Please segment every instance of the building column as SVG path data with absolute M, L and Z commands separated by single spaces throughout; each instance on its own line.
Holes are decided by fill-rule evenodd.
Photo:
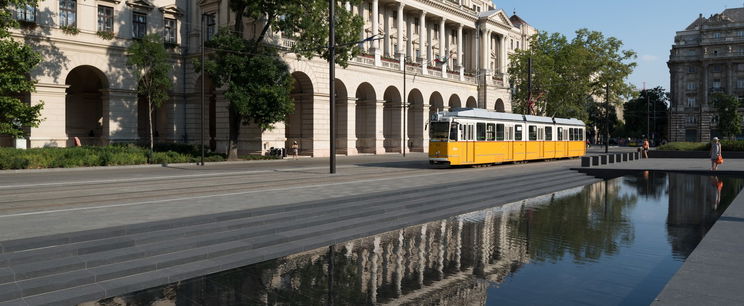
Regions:
M 345 101 L 340 101 L 337 104 L 337 126 L 345 126 L 345 129 L 339 129 L 337 133 L 337 147 L 342 149 L 346 155 L 357 155 L 358 151 L 356 145 L 357 141 L 356 134 L 356 98 L 350 97 Z
M 383 6 L 383 19 L 384 34 L 383 41 L 384 45 L 382 49 L 383 55 L 387 57 L 391 57 L 391 43 L 390 39 L 391 29 L 391 25 L 389 12 L 388 8 Z
M 138 100 L 136 91 L 117 89 L 111 89 L 109 90 L 103 90 L 101 96 L 103 104 L 103 131 L 102 140 L 104 145 L 109 143 L 134 142 L 138 140 L 138 123 L 137 104 Z
M 463 26 L 461 23 L 458 27 L 457 48 L 457 59 L 456 68 L 459 72 L 460 81 L 464 81 L 464 77 L 463 58 L 463 41 L 462 37 L 463 33 Z
M 446 49 L 446 38 L 445 40 L 446 35 L 445 28 L 446 18 L 442 17 L 440 24 L 439 42 L 440 52 L 440 60 L 442 63 L 442 77 L 445 78 L 447 77 L 447 69 L 448 61 L 445 61 L 445 57 L 447 57 L 448 53 Z
M 423 10 L 420 16 L 420 27 L 419 34 L 420 52 L 421 56 L 422 74 L 428 74 L 427 63 L 427 52 L 425 48 L 427 48 L 426 42 L 427 38 L 426 27 L 426 21 L 425 17 L 427 13 Z
M 371 31 L 372 36 L 379 34 L 379 4 L 378 0 L 372 0 L 372 33 Z M 372 43 L 372 50 L 371 50 L 374 55 L 375 62 L 375 66 L 382 66 L 381 59 L 381 52 L 379 44 L 379 40 L 373 40 Z
M 433 48 L 433 44 L 434 34 L 433 36 L 434 25 L 431 26 L 433 27 L 429 27 L 428 26 L 426 36 L 427 34 L 427 41 L 426 39 L 427 44 L 426 53 L 426 63 L 427 67 L 431 63 L 434 58 Z
M 405 6 L 403 3 L 400 3 L 398 7 L 397 14 L 397 44 L 395 50 L 395 56 L 399 58 L 400 62 L 400 70 L 405 69 L 405 58 L 406 52 L 405 54 L 403 44 L 404 42 L 403 37 L 404 33 L 403 29 L 405 24 L 403 11 Z
M 366 40 L 366 35 L 365 26 L 366 28 L 365 16 L 364 11 L 366 2 L 362 1 L 358 6 L 358 15 L 362 18 L 363 22 L 361 28 L 360 37 L 360 41 Z M 360 49 L 363 54 L 366 50 L 364 41 L 359 43 L 359 47 Z
M 407 33 L 406 47 L 405 56 L 409 57 L 414 61 L 416 60 L 414 56 L 413 49 L 413 35 L 412 22 L 409 21 L 411 20 L 406 20 L 405 24 L 406 26 L 406 35 Z
M 505 87 L 509 87 L 508 78 L 507 76 L 508 72 L 508 56 L 507 41 L 507 37 L 508 36 L 504 35 L 501 40 L 501 69 L 503 86 Z
M 374 115 L 375 113 L 374 130 L 374 136 L 375 140 L 374 147 L 374 154 L 382 154 L 386 152 L 384 145 L 384 139 L 385 141 L 384 132 L 384 108 L 385 100 L 378 100 L 371 106 L 375 108 Z
M 29 145 L 31 148 L 48 146 L 53 147 L 64 147 L 68 146 L 68 137 L 66 131 L 66 90 L 70 85 L 45 83 L 38 83 L 36 86 L 36 91 L 30 94 L 30 100 L 32 105 L 36 105 L 43 100 L 45 104 L 42 109 L 40 118 L 48 118 L 40 122 L 39 126 L 30 128 L 29 139 Z

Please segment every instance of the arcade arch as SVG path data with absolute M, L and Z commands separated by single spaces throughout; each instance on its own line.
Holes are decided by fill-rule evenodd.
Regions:
M 294 141 L 298 141 L 299 149 L 298 155 L 312 155 L 313 149 L 313 138 L 314 124 L 313 119 L 314 93 L 312 81 L 305 73 L 297 71 L 292 73 L 294 81 L 291 96 L 294 100 L 295 111 L 288 116 L 285 125 L 286 148 L 291 148 Z
M 74 145 L 74 137 L 78 137 L 83 145 L 102 145 L 107 143 L 109 135 L 108 95 L 103 94 L 109 88 L 108 81 L 104 73 L 96 67 L 84 65 L 72 69 L 67 76 L 65 82 L 67 86 L 65 100 L 65 131 L 68 138 L 68 146 Z
M 376 125 L 377 105 L 377 100 L 376 93 L 371 84 L 367 82 L 360 84 L 356 91 L 356 111 L 355 118 L 356 125 L 357 151 L 361 153 L 377 153 Z

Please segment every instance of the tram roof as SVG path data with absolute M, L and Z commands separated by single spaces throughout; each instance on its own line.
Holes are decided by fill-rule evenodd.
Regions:
M 567 119 L 563 118 L 557 118 L 509 113 L 491 111 L 486 109 L 474 108 L 457 108 L 452 111 L 445 112 L 445 116 L 462 117 L 479 118 L 501 120 L 521 121 L 536 122 L 550 124 L 577 125 L 582 126 L 586 125 L 582 121 L 574 118 Z

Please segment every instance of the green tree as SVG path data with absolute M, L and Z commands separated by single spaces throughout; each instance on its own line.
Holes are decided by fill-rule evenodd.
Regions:
M 38 126 L 41 121 L 41 110 L 44 104 L 40 102 L 33 106 L 27 101 L 23 101 L 21 97 L 35 90 L 35 81 L 29 77 L 32 70 L 41 60 L 41 56 L 30 47 L 12 39 L 10 35 L 10 29 L 19 25 L 12 15 L 11 8 L 29 5 L 35 5 L 37 1 L 29 0 L 8 0 L 0 2 L 0 134 L 9 135 L 13 137 L 23 137 L 25 128 Z
M 628 136 L 637 137 L 647 134 L 647 131 L 656 132 L 657 137 L 662 138 L 666 138 L 667 128 L 667 114 L 669 97 L 669 93 L 664 91 L 663 87 L 655 87 L 657 88 L 643 90 L 639 92 L 636 98 L 630 100 L 623 105 L 624 111 L 624 117 L 626 124 L 626 132 Z M 649 130 L 649 123 L 651 125 Z M 651 136 L 647 135 L 650 139 Z
M 147 102 L 147 108 L 148 112 L 147 117 L 148 124 L 149 146 L 150 152 L 152 152 L 154 143 L 153 136 L 152 116 L 153 110 L 160 107 L 169 97 L 168 92 L 171 88 L 172 84 L 171 76 L 172 66 L 169 59 L 169 55 L 164 46 L 163 38 L 157 34 L 149 34 L 139 40 L 135 40 L 128 49 L 128 62 L 133 68 L 135 76 L 138 81 L 138 94 L 144 96 Z
M 718 128 L 722 136 L 732 138 L 741 133 L 741 117 L 737 111 L 740 105 L 738 99 L 734 96 L 723 93 L 715 93 L 712 97 L 713 105 L 716 109 L 718 114 Z
M 277 49 L 267 45 L 264 40 L 269 30 L 282 31 L 283 35 L 295 39 L 295 44 L 289 49 L 299 57 L 311 58 L 315 56 L 320 56 L 328 60 L 330 56 L 328 49 L 328 3 L 324 0 L 229 0 L 230 8 L 237 13 L 232 29 L 222 29 L 206 44 L 215 51 L 204 64 L 208 74 L 217 85 L 227 87 L 225 95 L 229 102 L 229 132 L 228 159 L 237 159 L 237 145 L 241 124 L 254 123 L 263 131 L 272 128 L 273 124 L 284 120 L 294 109 L 293 101 L 289 95 L 292 85 L 288 67 L 282 60 Z M 358 39 L 358 30 L 362 25 L 362 19 L 344 8 L 344 4 L 358 5 L 361 0 L 336 1 L 335 38 L 337 45 L 334 62 L 346 68 L 349 60 L 360 52 L 355 43 Z M 249 40 L 243 37 L 243 18 L 258 20 L 257 24 L 263 25 L 256 36 Z
M 601 97 L 606 100 L 606 88 L 610 89 L 610 102 L 617 105 L 620 97 L 630 95 L 633 87 L 624 81 L 636 65 L 632 60 L 637 56 L 631 50 L 622 50 L 623 42 L 613 37 L 606 37 L 600 32 L 581 29 L 576 31 L 576 35 L 570 42 L 563 34 L 540 32 L 531 38 L 530 48 L 519 50 L 511 56 L 512 65 L 509 69 L 510 80 L 516 87 L 513 103 L 515 113 L 528 113 L 528 94 L 535 100 L 534 113 L 540 115 L 566 117 L 575 117 L 584 120 L 588 120 L 588 111 L 584 102 L 590 97 Z M 529 93 L 527 82 L 528 72 L 528 62 L 532 59 L 532 89 Z
M 614 135 L 620 124 L 617 115 L 616 108 L 611 104 L 602 102 L 596 102 L 590 98 L 586 103 L 585 108 L 588 114 L 588 120 L 585 122 L 587 126 L 587 130 L 592 131 L 591 133 L 596 130 L 600 139 L 605 139 L 607 133 L 607 129 L 609 126 L 609 134 Z M 597 136 L 596 134 L 591 136 Z

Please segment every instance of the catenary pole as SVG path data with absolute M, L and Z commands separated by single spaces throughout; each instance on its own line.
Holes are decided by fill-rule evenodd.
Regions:
M 527 102 L 525 105 L 526 109 L 525 112 L 531 115 L 533 114 L 529 113 L 530 109 L 529 110 L 529 105 L 531 102 L 532 82 L 532 61 L 531 57 L 528 57 L 528 68 L 527 85 L 528 89 L 527 98 Z
M 610 93 L 609 82 L 606 86 L 606 91 L 605 112 L 605 130 L 606 134 L 605 141 L 605 153 L 608 153 L 609 143 L 610 138 L 609 127 L 609 116 L 610 112 L 609 110 L 610 104 L 609 106 Z
M 406 156 L 407 140 L 407 128 L 406 124 L 407 110 L 407 102 L 406 98 L 407 94 L 406 85 L 406 57 L 403 57 L 403 106 L 402 104 L 403 110 L 403 116 L 402 120 L 403 124 L 402 147 L 402 153 L 404 158 Z
M 200 113 L 200 154 L 201 152 L 200 161 L 200 165 L 203 166 L 205 165 L 204 160 L 205 155 L 204 148 L 204 142 L 205 138 L 204 131 L 205 120 L 204 116 L 205 96 L 205 79 L 206 77 L 204 68 L 205 64 L 205 41 L 204 37 L 206 33 L 205 32 L 205 19 L 206 15 L 202 14 L 201 19 L 201 36 L 200 34 L 201 42 L 201 90 Z
M 329 9 L 329 20 L 328 18 L 329 26 L 329 86 L 330 90 L 329 93 L 330 125 L 330 173 L 332 174 L 336 173 L 336 129 L 335 88 L 335 0 L 328 0 Z
M 649 93 L 647 89 L 646 90 L 645 81 L 644 84 L 644 92 L 646 96 L 647 110 L 647 129 L 646 138 L 651 139 L 650 130 L 650 116 L 649 97 Z

